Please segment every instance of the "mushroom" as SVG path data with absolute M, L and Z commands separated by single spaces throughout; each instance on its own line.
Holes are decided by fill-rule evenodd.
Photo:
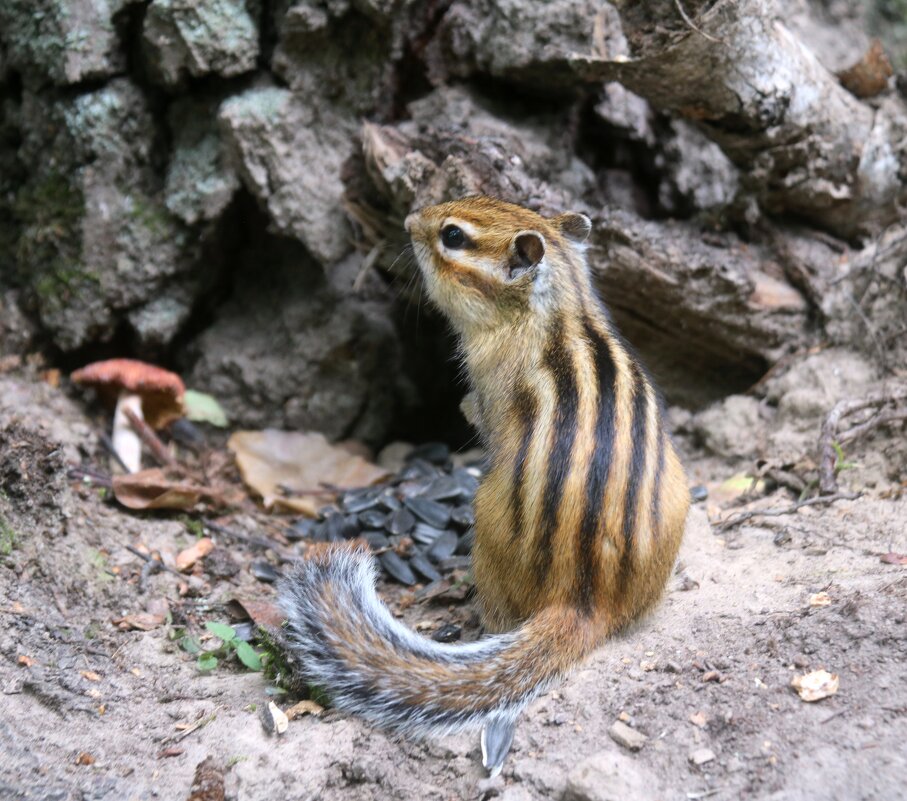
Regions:
M 77 384 L 94 387 L 102 399 L 116 404 L 113 423 L 112 440 L 114 450 L 130 473 L 138 472 L 141 468 L 141 439 L 132 427 L 126 413 L 127 409 L 154 429 L 159 429 L 183 415 L 183 399 L 185 388 L 179 376 L 169 371 L 137 360 L 125 359 L 111 359 L 90 364 L 72 373 L 71 378 Z

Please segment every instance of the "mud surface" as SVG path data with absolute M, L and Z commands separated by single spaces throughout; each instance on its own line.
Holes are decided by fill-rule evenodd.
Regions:
M 258 718 L 268 684 L 262 675 L 223 665 L 206 675 L 167 635 L 182 619 L 227 620 L 223 605 L 234 593 L 269 600 L 274 590 L 248 574 L 249 552 L 221 540 L 217 546 L 241 567 L 236 577 L 179 595 L 180 578 L 166 572 L 151 575 L 142 593 L 137 579 L 143 563 L 125 547 L 144 545 L 169 557 L 194 539 L 179 516 L 128 514 L 98 492 L 65 479 L 65 466 L 93 451 L 98 425 L 78 405 L 31 375 L 0 375 L 0 521 L 8 547 L 0 559 L 0 754 L 0 798 L 18 799 L 188 799 L 196 766 L 211 755 L 225 765 L 228 799 L 611 799 L 887 799 L 902 797 L 907 767 L 907 636 L 907 567 L 881 562 L 882 553 L 907 551 L 907 500 L 889 480 L 854 500 L 759 520 L 717 534 L 706 518 L 720 503 L 719 487 L 740 465 L 696 450 L 682 437 L 692 483 L 710 486 L 710 498 L 692 510 L 678 568 L 656 613 L 605 647 L 561 688 L 535 701 L 519 726 L 512 754 L 499 778 L 488 781 L 481 770 L 477 736 L 460 736 L 429 743 L 398 742 L 356 721 L 333 714 L 295 719 L 281 737 L 266 734 Z M 407 604 L 408 591 L 382 586 L 407 621 L 429 633 L 449 621 L 470 626 L 471 603 Z M 789 687 L 792 676 L 822 667 L 840 676 L 839 693 L 818 703 L 804 703 Z M 122 631 L 112 620 L 160 608 L 165 601 L 171 619 L 150 631 Z M 619 716 L 648 739 L 633 753 L 611 739 L 609 731 Z M 782 507 L 791 501 L 780 491 L 762 503 Z M 811 606 L 811 595 L 825 591 L 832 603 Z M 848 484 L 860 484 L 860 468 L 853 469 Z M 737 429 L 741 452 L 749 431 Z M 859 464 L 867 454 L 856 449 L 852 457 Z

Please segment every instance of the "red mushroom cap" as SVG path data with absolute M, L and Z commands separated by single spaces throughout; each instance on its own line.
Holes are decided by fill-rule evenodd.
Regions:
M 121 391 L 141 396 L 143 413 L 147 424 L 157 430 L 183 415 L 183 397 L 186 389 L 179 376 L 173 372 L 137 360 L 127 359 L 111 359 L 90 364 L 72 373 L 71 380 L 77 384 L 94 387 L 103 397 L 116 399 Z

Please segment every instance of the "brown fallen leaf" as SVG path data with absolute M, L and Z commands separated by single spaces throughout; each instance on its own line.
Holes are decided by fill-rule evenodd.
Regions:
M 324 708 L 316 702 L 311 700 L 302 700 L 286 710 L 285 714 L 289 720 L 306 715 L 320 716 L 324 712 Z
M 791 687 L 796 690 L 802 700 L 808 702 L 814 702 L 836 694 L 839 687 L 839 676 L 820 669 L 801 676 L 794 676 L 791 682 Z
M 87 680 L 93 682 L 98 682 L 102 679 L 100 675 L 93 671 L 87 670 L 80 671 L 80 675 Z
M 907 565 L 907 554 L 903 554 L 894 552 L 889 552 L 880 556 L 880 561 L 887 564 L 902 565 Z
M 170 758 L 178 756 L 184 753 L 184 749 L 177 747 L 172 746 L 163 749 L 159 752 L 158 757 L 161 758 Z
M 868 50 L 860 60 L 848 68 L 840 71 L 836 74 L 840 82 L 846 89 L 857 97 L 864 98 L 874 97 L 886 89 L 888 84 L 888 79 L 893 73 L 892 66 L 879 39 L 873 39 Z
M 90 753 L 82 751 L 78 754 L 74 762 L 78 765 L 88 766 L 94 764 L 95 759 Z
M 294 432 L 267 429 L 262 431 L 240 431 L 233 434 L 228 441 L 228 447 L 234 454 L 244 482 L 261 497 L 265 508 L 275 508 L 314 516 L 319 508 L 331 500 L 331 493 L 326 493 L 321 489 L 324 485 L 345 488 L 367 487 L 387 477 L 387 471 L 342 447 L 330 444 L 320 433 Z
M 214 543 L 209 537 L 202 537 L 196 541 L 193 545 L 178 553 L 175 562 L 176 569 L 182 572 L 188 571 L 199 561 L 209 554 L 214 548 Z
M 163 624 L 165 620 L 165 615 L 161 614 L 146 612 L 141 612 L 112 619 L 112 623 L 122 630 L 131 630 L 150 631 L 157 628 Z
M 114 475 L 113 480 L 113 491 L 117 501 L 126 507 L 134 510 L 155 509 L 170 509 L 187 510 L 193 508 L 205 496 L 210 497 L 210 491 L 203 487 L 168 478 L 164 471 L 158 468 L 154 468 L 130 474 Z
M 17 660 L 18 664 L 22 665 L 26 667 L 31 667 L 37 663 L 35 659 L 29 656 L 23 654 L 18 656 Z
M 268 601 L 250 598 L 233 597 L 226 605 L 227 612 L 236 620 L 251 619 L 258 627 L 279 629 L 283 624 L 285 616 L 277 605 Z

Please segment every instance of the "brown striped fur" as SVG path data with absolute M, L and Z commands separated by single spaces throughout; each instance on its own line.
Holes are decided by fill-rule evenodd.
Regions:
M 657 391 L 592 288 L 582 243 L 589 230 L 589 219 L 573 212 L 548 219 L 526 209 L 482 196 L 426 208 L 406 218 L 430 297 L 454 325 L 472 390 L 471 401 L 491 464 L 476 495 L 474 574 L 487 628 L 497 634 L 463 646 L 440 645 L 417 636 L 393 618 L 374 593 L 374 560 L 351 546 L 313 552 L 281 586 L 281 600 L 288 617 L 288 636 L 309 680 L 326 689 L 338 707 L 402 733 L 425 734 L 483 725 L 483 760 L 492 773 L 500 770 L 517 717 L 534 696 L 562 677 L 610 635 L 657 603 L 674 562 L 689 505 L 686 478 L 664 427 Z M 467 234 L 457 245 L 445 246 L 440 233 L 452 224 Z
M 657 393 L 644 369 L 616 330 L 592 285 L 582 246 L 576 239 L 583 226 L 572 213 L 547 219 L 527 209 L 486 197 L 473 197 L 425 209 L 410 217 L 408 223 L 430 296 L 454 326 L 481 417 L 481 427 L 492 465 L 476 497 L 475 578 L 489 628 L 505 631 L 551 605 L 584 610 L 599 620 L 603 637 L 649 609 L 659 599 L 676 555 L 689 503 L 686 479 L 671 442 L 665 434 Z M 504 270 L 517 232 L 537 231 L 545 241 L 545 258 L 529 273 L 511 281 Z M 439 242 L 440 229 L 449 224 L 469 226 L 474 244 L 462 262 Z

